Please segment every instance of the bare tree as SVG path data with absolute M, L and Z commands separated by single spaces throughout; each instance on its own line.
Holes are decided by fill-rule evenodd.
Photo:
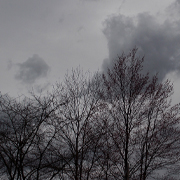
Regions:
M 100 82 L 98 79 L 99 76 L 94 76 L 93 81 L 90 76 L 88 72 L 84 74 L 78 67 L 76 70 L 72 70 L 72 74 L 65 76 L 64 84 L 57 84 L 54 93 L 58 95 L 56 95 L 58 102 L 58 97 L 63 97 L 67 99 L 67 103 L 61 110 L 57 111 L 57 116 L 53 123 L 56 128 L 58 132 L 56 135 L 54 142 L 56 150 L 57 156 L 62 157 L 66 157 L 63 159 L 65 167 L 64 174 L 64 178 L 69 179 L 79 180 L 86 179 L 90 179 L 94 164 L 96 160 L 96 153 L 98 149 L 99 139 L 100 141 L 101 131 L 97 129 L 98 123 L 97 119 L 99 118 L 98 111 L 99 113 L 103 103 L 99 97 L 100 91 L 99 86 Z
M 143 65 L 144 58 L 136 57 L 137 48 L 135 48 L 127 55 L 123 54 L 115 61 L 113 66 L 103 75 L 105 84 L 108 103 L 111 105 L 109 122 L 113 122 L 113 127 L 111 126 L 110 136 L 114 145 L 113 152 L 111 153 L 115 154 L 116 158 L 112 158 L 111 160 L 114 165 L 114 170 L 113 174 L 116 179 L 126 179 L 124 180 L 135 179 L 144 180 L 157 170 L 171 165 L 171 166 L 179 160 L 180 135 L 179 122 L 179 106 L 177 105 L 171 107 L 170 98 L 172 93 L 173 87 L 168 80 L 159 84 L 157 76 L 150 78 L 148 74 L 142 74 Z
M 160 179 L 176 178 L 172 174 L 166 173 L 158 177 L 158 173 L 162 170 L 170 168 L 174 171 L 170 172 L 177 172 L 179 167 L 180 149 L 179 105 L 171 106 L 171 96 L 173 92 L 173 87 L 170 81 L 159 82 L 157 76 L 152 77 L 148 74 L 142 74 L 144 58 L 140 58 L 136 56 L 137 50 L 135 47 L 128 55 L 122 54 L 107 71 L 102 76 L 98 73 L 92 76 L 88 73 L 85 73 L 79 68 L 72 70 L 71 74 L 67 74 L 63 83 L 57 83 L 51 93 L 48 93 L 44 96 L 38 96 L 32 93 L 30 98 L 19 98 L 13 99 L 6 95 L 0 95 L 0 174 L 4 179 L 15 180 L 53 180 L 57 179 L 66 180 L 70 179 L 75 180 L 115 180 L 119 179 L 130 180 L 145 180 L 149 178 Z
M 38 180 L 48 176 L 47 170 L 49 166 L 48 161 L 46 161 L 48 149 L 56 133 L 47 122 L 50 117 L 52 118 L 56 107 L 52 106 L 53 100 L 54 97 L 50 96 L 42 98 L 34 95 L 31 99 L 24 97 L 13 99 L 6 95 L 7 96 L 1 96 L 0 105 L 0 120 L 1 124 L 0 131 L 0 155 L 1 173 L 11 180 L 27 180 L 34 179 Z M 46 173 L 43 172 L 46 168 Z

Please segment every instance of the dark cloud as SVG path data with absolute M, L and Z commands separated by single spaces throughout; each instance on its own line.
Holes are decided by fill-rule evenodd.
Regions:
M 147 13 L 143 13 L 139 14 L 135 17 L 128 17 L 121 15 L 113 16 L 107 19 L 104 23 L 105 26 L 103 31 L 108 41 L 109 55 L 108 59 L 104 60 L 103 67 L 104 68 L 111 64 L 115 58 L 123 52 L 127 53 L 131 49 L 136 46 L 140 50 L 138 51 L 141 56 L 145 55 L 144 70 L 149 72 L 153 74 L 158 72 L 161 81 L 169 72 L 176 71 L 180 72 L 180 21 L 177 15 L 179 12 L 180 0 L 178 0 L 167 9 L 167 14 L 174 10 L 175 13 L 170 15 L 175 18 L 167 17 L 164 21 L 158 19 L 157 16 L 153 16 Z
M 41 58 L 36 54 L 32 56 L 34 57 L 28 58 L 25 62 L 17 64 L 19 68 L 19 69 L 16 75 L 15 74 L 15 78 L 23 82 L 24 83 L 31 84 L 35 82 L 37 78 L 38 79 L 41 78 L 46 77 L 48 72 L 50 68 L 42 58 Z

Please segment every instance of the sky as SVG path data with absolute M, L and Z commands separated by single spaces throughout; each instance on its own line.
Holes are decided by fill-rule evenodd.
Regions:
M 123 52 L 127 53 L 131 49 L 136 46 L 140 56 L 145 56 L 144 70 L 153 74 L 158 72 L 160 81 L 169 78 L 174 84 L 174 94 L 173 99 L 174 103 L 178 103 L 180 99 L 179 89 L 180 83 L 180 0 L 152 0 L 150 1 L 138 0 L 45 0 L 0 0 L 0 22 L 1 26 L 0 31 L 0 90 L 2 94 L 7 93 L 11 96 L 18 96 L 22 94 L 26 94 L 33 89 L 37 93 L 48 90 L 57 81 L 62 81 L 66 71 L 79 66 L 86 71 L 94 72 L 98 70 L 101 71 L 105 70 L 112 62 L 116 58 Z

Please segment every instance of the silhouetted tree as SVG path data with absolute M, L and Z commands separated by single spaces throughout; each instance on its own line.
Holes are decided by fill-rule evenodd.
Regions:
M 1 97 L 0 102 L 0 124 L 1 122 L 0 131 L 0 162 L 1 168 L 0 170 L 2 175 L 4 174 L 7 179 L 13 180 L 42 179 L 47 176 L 47 170 L 49 166 L 48 162 L 45 161 L 47 153 L 48 148 L 50 145 L 56 133 L 51 127 L 48 123 L 48 118 L 51 117 L 52 119 L 56 107 L 52 106 L 53 97 L 43 98 L 35 96 L 28 98 L 24 97 L 14 99 L 10 97 L 6 95 Z
M 64 84 L 57 83 L 55 87 L 54 93 L 57 97 L 57 103 L 58 101 L 58 97 L 63 97 L 67 99 L 67 103 L 61 109 L 57 110 L 57 115 L 53 122 L 54 127 L 58 130 L 54 142 L 54 147 L 55 151 L 59 157 L 64 157 L 64 168 L 65 166 L 63 177 L 67 179 L 81 180 L 84 179 L 91 179 L 91 173 L 93 170 L 94 164 L 96 161 L 96 156 L 101 135 L 101 131 L 97 128 L 98 126 L 99 113 L 103 103 L 100 97 L 100 91 L 99 86 L 100 82 L 98 78 L 100 76 L 94 76 L 93 81 L 88 73 L 84 73 L 80 68 L 75 69 L 77 70 L 72 70 L 72 73 L 65 76 Z
M 171 106 L 169 97 L 170 97 L 172 93 L 173 87 L 168 80 L 162 83 L 158 82 L 157 75 L 150 78 L 149 74 L 142 74 L 143 65 L 144 58 L 136 57 L 137 48 L 135 48 L 127 55 L 123 54 L 116 60 L 114 62 L 113 66 L 103 75 L 105 84 L 108 103 L 111 105 L 109 122 L 114 123 L 110 130 L 110 136 L 114 146 L 112 153 L 117 157 L 110 159 L 114 165 L 113 174 L 116 179 L 123 179 L 127 180 L 134 179 L 144 180 L 158 170 L 174 164 L 179 160 L 180 137 L 179 120 L 179 105 Z
M 122 54 L 104 74 L 97 73 L 92 76 L 88 73 L 85 73 L 79 68 L 72 70 L 71 74 L 67 74 L 63 83 L 56 83 L 51 93 L 38 96 L 33 92 L 29 98 L 25 97 L 21 97 L 13 99 L 6 95 L 0 95 L 0 176 L 5 179 L 14 180 L 54 180 L 58 179 L 65 180 L 103 180 L 123 180 L 145 180 L 151 178 L 158 179 L 167 179 L 176 178 L 166 171 L 162 176 L 158 175 L 159 171 L 168 168 L 170 173 L 176 173 L 179 169 L 180 148 L 179 105 L 171 106 L 171 96 L 173 92 L 173 87 L 170 81 L 159 82 L 157 75 L 152 77 L 148 74 L 143 73 L 143 64 L 144 58 L 140 58 L 136 56 L 137 50 L 135 47 L 128 55 Z

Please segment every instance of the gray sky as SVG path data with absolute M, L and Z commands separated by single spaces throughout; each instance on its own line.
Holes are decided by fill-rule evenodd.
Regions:
M 68 69 L 75 68 L 80 65 L 85 71 L 89 70 L 92 72 L 98 70 L 102 70 L 115 58 L 123 52 L 121 51 L 127 51 L 136 45 L 139 49 L 139 53 L 145 55 L 145 69 L 150 71 L 159 73 L 161 79 L 167 77 L 171 78 L 174 83 L 175 89 L 175 99 L 180 98 L 178 91 L 180 84 L 178 72 L 180 72 L 180 12 L 180 0 L 152 0 L 150 1 L 138 0 L 40 0 L 0 0 L 0 60 L 1 64 L 0 69 L 0 91 L 15 96 L 25 93 L 33 87 L 37 93 L 40 89 L 44 90 L 51 86 L 55 81 L 62 80 L 64 75 Z

